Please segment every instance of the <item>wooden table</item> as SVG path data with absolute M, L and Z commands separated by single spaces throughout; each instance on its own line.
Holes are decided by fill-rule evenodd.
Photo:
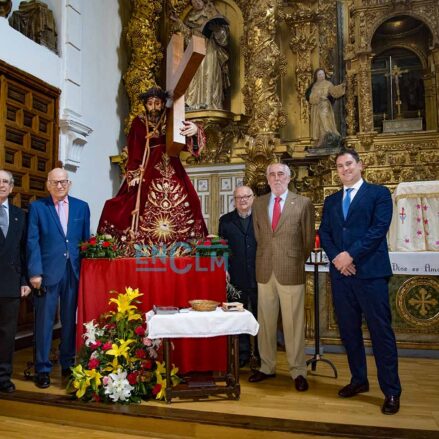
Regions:
M 169 404 L 174 397 L 187 398 L 194 398 L 207 397 L 212 395 L 225 394 L 231 399 L 239 399 L 240 395 L 239 372 L 239 334 L 244 333 L 256 335 L 259 329 L 259 325 L 252 314 L 246 310 L 239 312 L 224 312 L 220 307 L 216 311 L 204 312 L 191 311 L 184 313 L 157 315 L 152 312 L 148 313 L 149 338 L 154 339 L 159 338 L 164 340 L 166 371 L 166 382 L 165 399 Z M 170 346 L 174 338 L 189 337 L 197 340 L 227 335 L 227 368 L 225 373 L 209 376 L 191 375 L 184 377 L 184 383 L 173 388 L 171 378 L 172 361 L 171 359 Z

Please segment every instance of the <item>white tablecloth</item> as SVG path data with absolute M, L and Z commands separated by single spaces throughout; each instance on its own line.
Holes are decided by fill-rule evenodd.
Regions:
M 395 190 L 392 196 L 394 202 L 393 211 L 393 217 L 389 232 L 389 246 L 392 251 L 439 251 L 439 181 L 421 181 L 419 182 L 410 182 L 400 183 Z
M 156 315 L 153 311 L 147 312 L 148 332 L 148 337 L 152 339 L 163 338 L 201 338 L 228 335 L 235 335 L 244 333 L 252 335 L 256 335 L 259 328 L 259 324 L 251 313 L 246 310 L 242 312 L 233 311 L 229 312 L 225 312 L 220 307 L 214 311 L 208 312 L 199 312 L 191 310 L 183 313 Z

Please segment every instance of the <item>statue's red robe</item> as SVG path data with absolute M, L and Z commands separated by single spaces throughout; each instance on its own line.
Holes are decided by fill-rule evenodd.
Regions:
M 202 237 L 207 235 L 207 229 L 202 214 L 199 198 L 179 158 L 167 156 L 166 151 L 164 128 L 160 135 L 151 138 L 149 143 L 150 154 L 141 183 L 140 213 L 138 230 L 134 240 L 138 243 L 150 244 L 184 242 Z M 129 233 L 132 221 L 132 213 L 136 204 L 136 198 L 139 185 L 140 169 L 145 149 L 146 121 L 144 116 L 138 116 L 133 120 L 128 137 L 128 160 L 126 168 L 126 177 L 117 195 L 106 202 L 99 222 L 98 233 L 107 233 L 127 241 L 133 240 Z M 204 131 L 200 126 L 196 138 L 188 138 L 186 149 L 197 156 L 205 145 L 205 136 Z M 194 141 L 199 146 L 194 148 Z

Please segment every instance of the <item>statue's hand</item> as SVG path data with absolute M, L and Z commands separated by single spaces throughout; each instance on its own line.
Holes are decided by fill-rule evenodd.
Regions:
M 189 136 L 189 137 L 193 136 L 198 133 L 198 128 L 196 124 L 192 122 L 188 121 L 183 121 L 183 126 L 180 130 L 181 135 L 185 136 Z

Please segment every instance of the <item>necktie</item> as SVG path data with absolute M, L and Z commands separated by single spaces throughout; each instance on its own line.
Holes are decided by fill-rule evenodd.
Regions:
M 61 224 L 62 227 L 65 235 L 67 235 L 67 220 L 66 213 L 64 207 L 64 201 L 59 201 L 58 204 L 58 213 Z
M 343 200 L 343 205 L 342 203 L 344 219 L 347 217 L 351 201 L 351 191 L 354 189 L 352 188 L 347 188 L 345 197 Z
M 275 200 L 274 209 L 273 207 L 272 224 L 272 229 L 274 232 L 278 224 L 281 214 L 281 207 L 280 205 L 281 197 L 276 197 Z
M 4 205 L 2 204 L 0 204 L 0 227 L 3 232 L 4 236 L 6 237 L 8 230 L 8 219 L 6 209 Z

